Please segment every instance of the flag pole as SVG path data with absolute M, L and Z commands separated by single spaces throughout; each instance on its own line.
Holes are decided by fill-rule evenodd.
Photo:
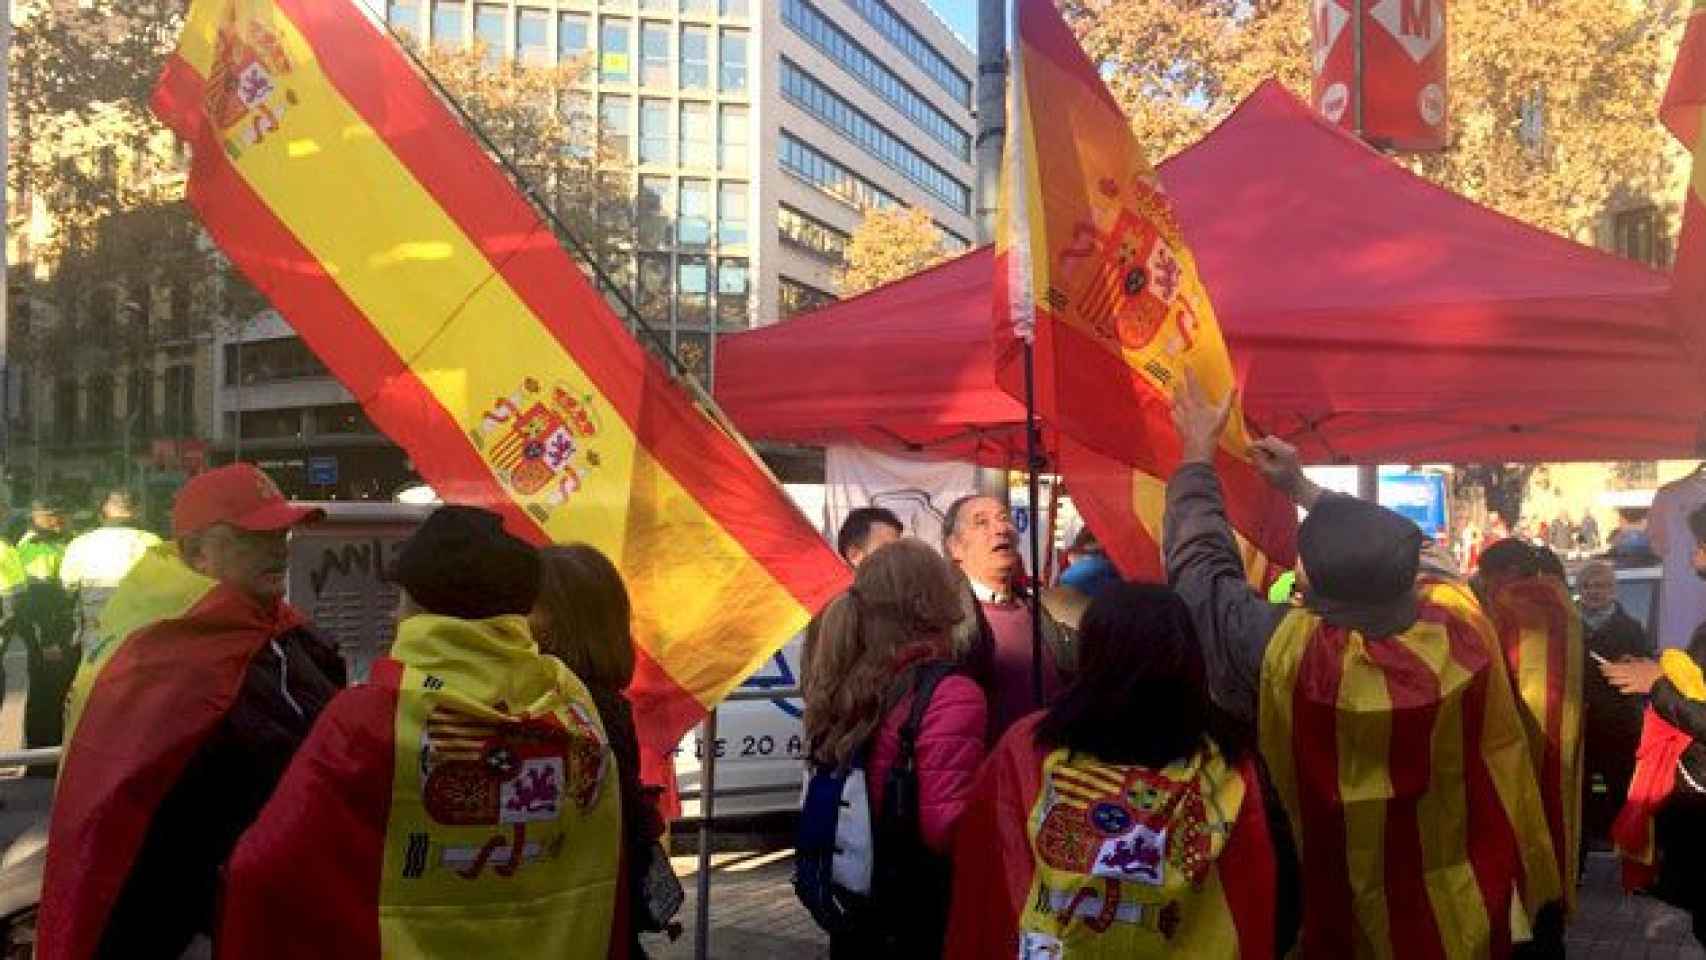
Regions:
M 1040 536 L 1041 519 L 1040 515 L 1039 474 L 1042 464 L 1039 451 L 1035 396 L 1034 343 L 1028 340 L 1024 346 L 1024 382 L 1026 409 L 1026 431 L 1029 520 L 1027 527 L 1030 548 L 1032 588 L 1030 600 L 1032 661 L 1032 692 L 1035 705 L 1040 708 L 1044 703 L 1042 599 Z

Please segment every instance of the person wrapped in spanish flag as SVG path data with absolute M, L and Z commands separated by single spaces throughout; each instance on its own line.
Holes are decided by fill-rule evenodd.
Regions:
M 1184 457 L 1168 484 L 1164 536 L 1168 576 L 1190 611 L 1203 646 L 1210 692 L 1217 706 L 1254 735 L 1297 845 L 1302 877 L 1302 956 L 1335 958 L 1508 957 L 1541 913 L 1556 917 L 1562 891 L 1522 721 L 1494 630 L 1463 585 L 1419 578 L 1423 535 L 1413 522 L 1373 504 L 1324 493 L 1302 475 L 1295 449 L 1273 437 L 1254 442 L 1250 455 L 1265 477 L 1310 512 L 1299 531 L 1301 606 L 1274 606 L 1249 586 L 1212 463 L 1235 397 L 1215 406 L 1189 382 L 1175 394 L 1174 418 Z
M 289 503 L 272 480 L 253 465 L 238 463 L 194 477 L 179 492 L 171 515 L 175 542 L 152 547 L 120 580 L 88 635 L 67 702 L 67 743 L 53 804 L 38 930 L 40 956 L 57 960 L 94 957 L 177 958 L 196 937 L 211 932 L 220 869 L 244 829 L 255 819 L 319 714 L 344 682 L 344 666 L 334 647 L 310 628 L 302 614 L 284 602 L 287 532 L 322 512 Z
M 1249 744 L 1214 733 L 1202 651 L 1185 605 L 1169 587 L 1116 583 L 1091 602 L 1078 628 L 1080 670 L 1050 706 L 1010 727 L 986 762 L 955 832 L 954 871 L 947 954 L 952 960 L 1173 956 L 1267 958 L 1285 954 L 1297 937 L 1296 865 L 1283 815 L 1265 794 Z
M 541 560 L 536 550 L 505 530 L 500 515 L 473 507 L 447 506 L 435 511 L 400 550 L 393 573 L 402 593 L 397 636 L 388 658 L 376 662 L 369 682 L 342 692 L 329 705 L 265 808 L 231 855 L 215 944 L 217 956 L 232 958 L 606 957 L 625 953 L 623 931 L 613 931 L 620 888 L 621 800 L 613 752 L 592 698 L 583 683 L 557 659 L 540 653 L 526 619 L 540 592 Z

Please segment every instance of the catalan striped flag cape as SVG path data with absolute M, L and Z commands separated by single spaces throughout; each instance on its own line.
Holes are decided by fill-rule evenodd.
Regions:
M 328 705 L 256 823 L 246 832 L 230 859 L 215 945 L 221 958 L 399 958 L 540 956 L 589 959 L 620 955 L 624 945 L 612 928 L 619 887 L 621 814 L 615 762 L 593 701 L 581 682 L 554 658 L 540 655 L 521 616 L 471 622 L 424 615 L 403 620 L 391 657 L 377 662 L 371 683 L 342 692 Z
M 265 610 L 238 591 L 190 570 L 168 544 L 148 551 L 120 583 L 101 614 L 93 643 L 88 645 L 68 698 L 65 750 L 54 797 L 38 927 L 38 955 L 48 960 L 80 960 L 94 955 L 120 893 L 138 857 L 151 819 L 197 752 L 218 727 L 235 702 L 251 660 L 273 638 L 303 623 L 288 605 Z
M 194 148 L 187 195 L 208 231 L 447 500 L 477 503 L 504 514 L 508 527 L 538 543 L 580 541 L 601 549 L 619 565 L 633 600 L 639 666 L 631 694 L 643 742 L 668 750 L 697 718 L 762 663 L 848 581 L 846 569 L 739 440 L 722 431 L 629 335 L 538 215 L 388 39 L 350 3 L 303 0 L 193 0 L 179 45 L 154 94 L 155 111 Z
M 1690 735 L 1667 722 L 1649 706 L 1645 709 L 1642 735 L 1637 751 L 1637 762 L 1625 806 L 1613 825 L 1612 838 L 1622 863 L 1622 878 L 1625 889 L 1632 892 L 1651 887 L 1660 877 L 1655 825 L 1657 813 L 1675 788 L 1679 763 L 1693 740 Z M 1664 651 L 1660 659 L 1662 673 L 1685 698 L 1706 702 L 1706 680 L 1699 665 L 1683 650 Z
M 1548 577 L 1528 577 L 1505 586 L 1492 595 L 1489 613 L 1495 624 L 1522 710 L 1547 821 L 1560 864 L 1567 904 L 1574 907 L 1581 823 L 1583 673 L 1586 663 L 1582 622 L 1565 587 Z
M 1185 956 L 1267 958 L 1275 955 L 1278 870 L 1254 758 L 1232 761 L 1207 740 L 1195 756 L 1161 770 L 1104 764 L 1084 755 L 1038 745 L 1034 735 L 1040 714 L 1015 724 L 986 762 L 956 833 L 954 884 L 946 955 L 954 960 L 1002 957 L 1105 958 Z
M 1378 639 L 1328 624 L 1304 608 L 1288 613 L 1266 649 L 1260 697 L 1259 739 L 1272 781 L 1294 831 L 1303 873 L 1304 957 L 1469 958 L 1508 956 L 1515 925 L 1523 932 L 1539 907 L 1561 897 L 1560 882 L 1520 716 L 1496 637 L 1468 591 L 1454 585 L 1430 584 L 1421 588 L 1419 620 L 1404 634 Z M 1513 911 L 1513 894 L 1519 892 L 1524 910 Z
M 1024 344 L 1034 344 L 1037 409 L 1058 438 L 1057 462 L 1078 507 L 1124 575 L 1148 580 L 1165 580 L 1160 549 L 1165 482 L 1179 463 L 1180 447 L 1171 419 L 1171 396 L 1188 370 L 1212 400 L 1224 400 L 1235 387 L 1235 375 L 1220 328 L 1173 209 L 1120 108 L 1050 0 L 1017 0 L 996 245 L 995 340 L 999 377 L 1005 389 L 1022 398 Z M 1264 482 L 1246 458 L 1249 434 L 1241 411 L 1235 410 L 1216 465 L 1227 491 L 1227 508 L 1252 580 L 1262 588 L 1295 562 L 1296 511 L 1287 499 Z
M 1684 201 L 1673 275 L 1673 304 L 1685 321 L 1681 326 L 1700 355 L 1706 355 L 1706 340 L 1701 339 L 1701 317 L 1706 316 L 1706 164 L 1703 160 L 1706 107 L 1706 0 L 1695 0 L 1660 109 L 1660 120 L 1692 155 L 1692 173 Z

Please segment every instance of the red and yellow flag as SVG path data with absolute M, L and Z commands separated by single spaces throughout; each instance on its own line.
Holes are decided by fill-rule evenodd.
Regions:
M 1119 107 L 1050 0 L 1017 0 L 996 253 L 995 338 L 1002 385 L 1020 398 L 1024 344 L 1034 343 L 1037 411 L 1059 437 L 1058 465 L 1078 506 L 1123 574 L 1144 579 L 1164 579 L 1159 551 L 1165 484 L 1180 461 L 1179 443 L 1171 419 L 1171 396 L 1188 371 L 1212 400 L 1221 401 L 1236 387 L 1236 377 L 1213 310 L 1172 207 Z M 1295 516 L 1293 504 L 1262 481 L 1245 457 L 1250 437 L 1241 412 L 1235 408 L 1216 466 L 1227 487 L 1229 516 L 1241 539 L 1252 580 L 1263 585 L 1295 562 Z
M 1637 765 L 1629 788 L 1627 801 L 1612 827 L 1612 837 L 1623 866 L 1622 876 L 1625 889 L 1632 892 L 1648 888 L 1660 878 L 1655 824 L 1657 813 L 1675 789 L 1679 761 L 1694 740 L 1690 735 L 1667 722 L 1649 706 L 1645 709 L 1642 735 L 1637 752 Z M 1685 698 L 1706 702 L 1706 680 L 1699 665 L 1684 651 L 1672 649 L 1664 652 L 1660 659 L 1663 674 Z
M 1553 579 L 1532 576 L 1504 586 L 1491 598 L 1489 614 L 1496 627 L 1524 717 L 1534 768 L 1538 776 L 1541 796 L 1562 876 L 1567 904 L 1573 909 L 1580 837 L 1581 811 L 1583 674 L 1586 663 L 1582 623 L 1567 590 Z
M 1276 954 L 1278 869 L 1254 759 L 1231 762 L 1210 742 L 1192 758 L 1160 770 L 1104 764 L 1064 749 L 1049 750 L 1033 741 L 1038 716 L 1015 725 L 986 762 L 956 833 L 954 884 L 946 956 L 968 960 L 997 957 L 1272 957 Z
M 216 942 L 221 958 L 311 957 L 392 958 L 534 956 L 598 958 L 622 953 L 612 923 L 620 885 L 621 808 L 614 760 L 591 697 L 579 680 L 555 659 L 539 654 L 520 616 L 471 622 L 420 615 L 403 621 L 391 657 L 377 663 L 372 682 L 342 693 L 326 708 L 260 817 L 241 839 L 228 864 Z
M 847 583 L 847 571 L 738 439 L 722 432 L 626 332 L 534 210 L 385 37 L 350 4 L 286 0 L 194 0 L 180 43 L 155 93 L 155 111 L 194 147 L 188 196 L 210 233 L 446 499 L 483 504 L 504 514 L 512 529 L 538 543 L 581 541 L 605 551 L 622 570 L 633 600 L 639 664 L 631 694 L 643 742 L 656 749 L 672 749 L 685 729 L 761 663 Z
M 1292 824 L 1303 874 L 1303 956 L 1497 958 L 1510 953 L 1513 892 L 1521 892 L 1526 917 L 1561 896 L 1560 882 L 1520 715 L 1493 629 L 1467 591 L 1453 586 L 1424 586 L 1419 621 L 1400 636 L 1371 640 L 1299 608 L 1289 613 L 1269 644 L 1262 672 L 1258 739 L 1276 792 Z
M 1673 275 L 1673 305 L 1684 322 L 1680 325 L 1699 355 L 1706 356 L 1706 341 L 1699 332 L 1706 327 L 1706 241 L 1706 161 L 1706 140 L 1702 140 L 1706 127 L 1706 39 L 1706 0 L 1695 0 L 1660 109 L 1660 120 L 1692 155 L 1692 173 L 1685 197 Z
M 285 605 L 266 611 L 236 590 L 191 571 L 168 544 L 147 552 L 117 588 L 101 614 L 94 641 L 87 649 L 69 695 L 65 751 L 54 798 L 39 920 L 39 955 L 47 960 L 80 960 L 94 955 L 110 917 L 110 911 L 134 865 L 152 818 L 199 749 L 224 719 L 236 699 L 251 659 L 274 637 L 301 623 L 300 615 Z

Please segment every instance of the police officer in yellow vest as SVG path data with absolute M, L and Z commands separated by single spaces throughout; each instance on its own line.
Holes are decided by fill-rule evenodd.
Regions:
M 18 541 L 17 552 L 27 577 L 32 580 L 51 580 L 57 578 L 69 539 L 65 516 L 58 504 L 45 498 L 37 498 L 31 503 L 30 528 Z

